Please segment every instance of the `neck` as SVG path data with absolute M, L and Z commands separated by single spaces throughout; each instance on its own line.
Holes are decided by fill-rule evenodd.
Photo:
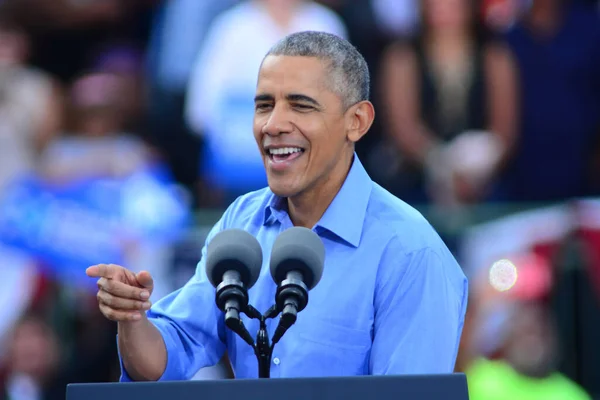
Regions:
M 330 175 L 313 187 L 305 192 L 293 197 L 288 198 L 288 205 L 289 215 L 291 220 L 295 226 L 301 226 L 311 229 L 321 218 L 341 188 L 350 170 L 354 157 L 353 154 L 349 157 L 344 156 L 344 159 L 339 161 L 337 165 Z

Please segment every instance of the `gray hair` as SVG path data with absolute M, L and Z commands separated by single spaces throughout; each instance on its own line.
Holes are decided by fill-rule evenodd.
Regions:
M 354 46 L 345 39 L 329 33 L 313 31 L 305 31 L 288 35 L 273 46 L 266 55 L 265 58 L 271 55 L 276 56 L 293 56 L 314 57 L 328 63 L 331 88 L 342 100 L 345 109 L 356 103 L 369 99 L 370 83 L 370 77 L 368 67 L 363 57 Z

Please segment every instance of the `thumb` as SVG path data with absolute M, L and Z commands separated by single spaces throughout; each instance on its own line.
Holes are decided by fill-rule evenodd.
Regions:
M 142 271 L 138 273 L 137 272 L 136 277 L 137 281 L 139 285 L 150 290 L 154 289 L 153 288 L 153 279 L 148 271 Z

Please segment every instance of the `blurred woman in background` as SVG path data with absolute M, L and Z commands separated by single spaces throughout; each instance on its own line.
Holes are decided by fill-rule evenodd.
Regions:
M 510 151 L 515 133 L 514 123 L 517 111 L 514 65 L 508 51 L 500 44 L 486 40 L 478 26 L 478 18 L 471 0 L 423 0 L 421 33 L 413 43 L 402 42 L 391 45 L 384 55 L 382 70 L 384 126 L 393 145 L 386 150 L 391 165 L 389 188 L 402 198 L 412 202 L 461 203 L 478 201 L 485 196 L 486 188 Z

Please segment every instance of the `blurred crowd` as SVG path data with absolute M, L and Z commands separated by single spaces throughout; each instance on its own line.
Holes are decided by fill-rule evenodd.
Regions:
M 166 253 L 173 239 L 129 232 L 129 221 L 152 220 L 158 225 L 177 213 L 171 200 L 177 198 L 187 214 L 205 208 L 223 209 L 238 195 L 267 185 L 262 161 L 251 133 L 254 89 L 260 61 L 271 45 L 291 31 L 324 30 L 349 39 L 365 57 L 372 75 L 372 99 L 377 111 L 375 125 L 355 150 L 373 179 L 404 201 L 453 213 L 477 204 L 563 202 L 600 195 L 600 3 L 596 0 L 278 0 L 0 0 L 0 271 L 0 400 L 61 400 L 67 382 L 101 382 L 119 379 L 114 325 L 99 316 L 92 285 L 81 283 L 85 265 L 64 271 L 58 252 L 69 252 L 69 262 L 104 262 L 94 256 L 113 249 L 116 260 L 132 268 L 148 269 L 164 279 L 158 298 L 178 285 Z M 473 399 L 587 399 L 591 390 L 559 371 L 560 343 L 546 300 L 552 286 L 539 283 L 535 296 L 492 290 L 488 279 L 472 279 L 471 305 L 457 370 L 468 372 Z M 57 197 L 81 212 L 69 216 L 44 208 L 44 217 L 64 225 L 40 224 L 40 205 L 30 199 Z M 131 188 L 133 175 L 137 186 L 154 190 L 142 200 Z M 106 223 L 105 237 L 94 231 L 92 215 Z M 78 259 L 78 253 L 92 237 L 97 248 Z M 42 228 L 47 245 L 26 240 Z M 534 282 L 545 282 L 539 273 L 530 275 Z M 82 204 L 95 211 L 81 214 Z

